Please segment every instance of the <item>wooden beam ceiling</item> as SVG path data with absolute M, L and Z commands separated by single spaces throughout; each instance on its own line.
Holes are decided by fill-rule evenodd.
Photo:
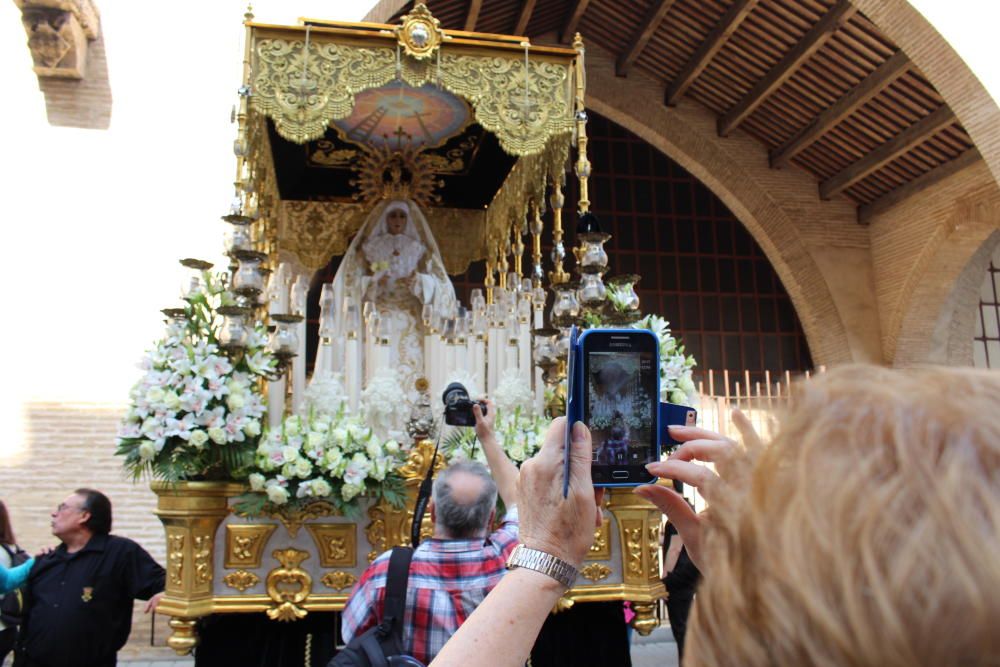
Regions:
M 675 0 L 654 0 L 644 18 L 633 35 L 628 49 L 620 54 L 616 62 L 616 75 L 622 77 L 627 76 L 629 70 L 648 43 L 675 2 Z
M 794 75 L 795 71 L 816 52 L 839 27 L 858 11 L 848 0 L 839 0 L 766 75 L 755 84 L 746 95 L 718 120 L 718 133 L 722 136 L 726 136 L 737 127 L 761 104 L 775 91 Z
M 829 199 L 923 142 L 941 130 L 956 122 L 955 115 L 949 107 L 943 106 L 909 127 L 872 151 L 867 155 L 821 183 L 819 187 L 821 199 Z
M 849 92 L 817 116 L 813 121 L 785 143 L 772 152 L 770 162 L 773 168 L 784 166 L 796 155 L 807 148 L 834 127 L 872 99 L 891 83 L 912 68 L 912 63 L 902 51 L 898 51 Z
M 474 31 L 479 15 L 482 6 L 483 0 L 470 0 L 468 11 L 464 27 L 464 31 Z
M 676 79 L 669 84 L 665 96 L 665 104 L 672 106 L 676 104 L 738 28 L 741 23 L 757 4 L 759 0 L 737 0 L 729 8 L 720 20 L 701 43 L 682 69 Z
M 576 0 L 569 13 L 566 21 L 560 34 L 560 41 L 563 43 L 568 43 L 572 41 L 577 30 L 583 15 L 591 1 L 589 0 Z
M 519 16 L 516 25 L 512 34 L 517 35 L 526 35 L 527 26 L 530 21 L 531 17 L 536 5 L 537 0 L 523 0 L 523 2 Z
M 857 212 L 859 224 L 866 225 L 870 223 L 871 219 L 903 201 L 921 192 L 930 188 L 946 178 L 959 172 L 977 163 L 982 159 L 976 148 L 970 148 L 951 161 L 944 163 L 909 182 L 887 193 L 878 199 L 859 207 Z

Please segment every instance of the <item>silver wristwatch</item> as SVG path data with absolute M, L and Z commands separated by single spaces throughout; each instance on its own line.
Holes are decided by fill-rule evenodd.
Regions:
M 522 544 L 518 544 L 507 559 L 506 566 L 509 570 L 521 567 L 537 571 L 553 578 L 567 588 L 571 588 L 578 575 L 577 569 L 565 561 L 542 551 L 529 548 Z

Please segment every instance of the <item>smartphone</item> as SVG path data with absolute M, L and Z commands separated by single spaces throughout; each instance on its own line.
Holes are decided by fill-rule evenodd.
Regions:
M 660 459 L 659 341 L 651 331 L 638 329 L 592 329 L 584 332 L 579 339 L 579 368 L 576 376 L 582 419 L 590 429 L 592 440 L 592 477 L 595 486 L 635 486 L 652 482 L 656 478 L 645 469 L 646 464 Z
M 564 437 L 563 497 L 567 498 L 570 476 L 570 459 L 569 455 L 572 439 L 572 428 L 575 423 L 582 420 L 582 415 L 580 409 L 580 400 L 577 395 L 579 379 L 580 353 L 578 342 L 579 330 L 574 324 L 570 329 L 568 339 L 567 368 L 566 417 L 566 427 Z

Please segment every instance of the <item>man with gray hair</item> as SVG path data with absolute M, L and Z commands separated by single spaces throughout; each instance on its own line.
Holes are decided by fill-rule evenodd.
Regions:
M 506 560 L 518 542 L 518 523 L 516 505 L 517 468 L 501 448 L 494 435 L 495 406 L 487 400 L 487 413 L 484 417 L 477 404 L 473 409 L 476 419 L 476 432 L 489 466 L 472 461 L 454 463 L 439 474 L 434 483 L 430 509 L 435 528 L 432 538 L 421 543 L 414 552 L 410 566 L 403 627 L 404 652 L 428 665 L 451 636 L 497 584 L 504 573 Z M 382 621 L 390 550 L 379 556 L 367 569 L 352 592 L 342 615 L 342 634 L 345 643 Z M 507 511 L 498 529 L 490 533 L 498 494 Z

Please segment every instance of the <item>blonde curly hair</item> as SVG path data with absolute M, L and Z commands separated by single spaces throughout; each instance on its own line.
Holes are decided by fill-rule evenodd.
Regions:
M 686 666 L 876 665 L 885 667 L 923 665 L 1000 665 L 1000 372 L 965 369 L 928 368 L 902 371 L 868 366 L 844 366 L 800 385 L 772 443 L 764 447 L 751 445 L 728 462 L 727 484 L 717 487 L 705 533 L 704 578 L 696 599 L 685 658 Z

